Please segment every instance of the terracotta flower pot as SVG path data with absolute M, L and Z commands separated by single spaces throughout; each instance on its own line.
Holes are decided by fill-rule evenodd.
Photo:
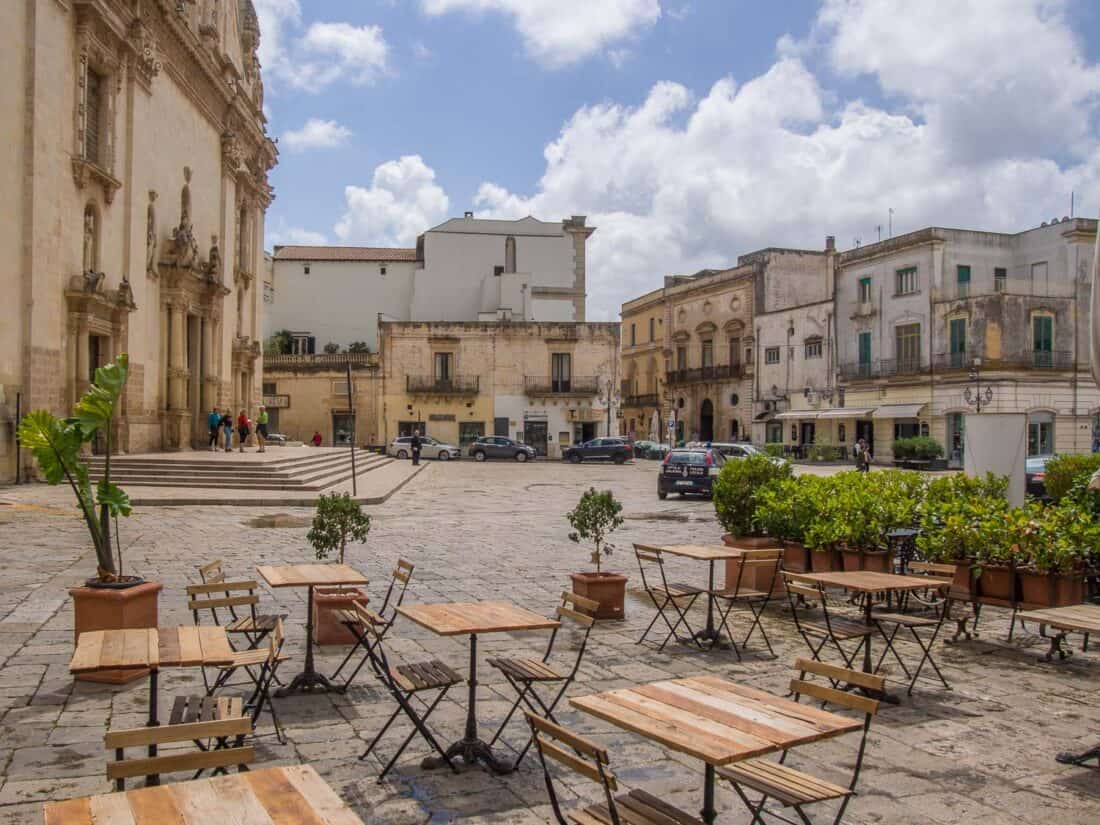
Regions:
M 351 609 L 355 602 L 365 607 L 369 601 L 369 596 L 359 588 L 345 587 L 347 588 L 314 588 L 313 612 L 314 638 L 317 645 L 348 645 L 356 643 L 356 638 L 337 616 L 337 611 Z
M 804 573 L 812 570 L 812 561 L 811 556 L 813 551 L 796 542 L 784 542 L 783 569 L 789 572 Z
M 74 641 L 83 632 L 100 630 L 150 628 L 158 626 L 158 597 L 163 585 L 153 582 L 145 582 L 131 587 L 120 589 L 109 589 L 84 586 L 70 589 L 74 604 Z M 77 675 L 73 678 L 83 681 L 113 684 L 123 684 L 148 676 L 148 669 L 123 669 Z
M 840 551 L 842 562 L 842 568 L 844 572 L 853 572 L 863 570 L 863 554 L 861 550 L 844 547 Z
M 862 569 L 866 571 L 882 573 L 893 573 L 893 553 L 888 550 L 873 550 L 862 552 Z
M 1067 574 L 1046 574 L 1031 570 L 1018 570 L 1021 588 L 1021 600 L 1028 605 L 1057 606 L 1066 606 L 1080 604 L 1084 597 L 1084 576 L 1079 572 Z
M 740 536 L 736 537 L 728 533 L 722 536 L 723 543 L 727 546 L 743 549 L 778 549 L 782 544 L 773 538 L 766 536 Z
M 977 582 L 978 592 L 984 597 L 1009 601 L 1013 601 L 1015 590 L 1015 571 L 1012 567 L 1005 565 L 982 565 L 981 572 Z
M 726 546 L 749 552 L 756 550 L 777 550 L 782 548 L 781 543 L 770 537 L 751 536 L 735 537 L 731 534 L 725 534 L 722 541 Z M 741 580 L 740 588 L 766 591 L 771 584 L 770 573 L 767 569 L 749 567 Z M 732 588 L 737 582 L 741 567 L 741 559 L 730 559 L 725 561 L 725 587 Z M 773 593 L 783 592 L 781 576 L 776 576 L 773 588 Z
M 592 615 L 597 619 L 622 619 L 625 615 L 625 597 L 627 576 L 616 573 L 602 573 L 587 572 L 583 573 L 572 573 L 573 592 L 578 595 L 598 602 L 599 606 Z
M 832 549 L 814 549 L 811 555 L 811 567 L 813 573 L 832 572 L 842 569 L 842 562 L 839 551 Z

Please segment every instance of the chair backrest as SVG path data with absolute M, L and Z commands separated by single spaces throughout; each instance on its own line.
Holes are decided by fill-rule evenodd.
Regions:
M 199 610 L 210 610 L 214 623 L 219 624 L 217 609 L 227 609 L 235 619 L 237 607 L 247 607 L 255 617 L 255 609 L 260 597 L 254 592 L 258 586 L 256 580 L 222 581 L 186 586 L 188 598 L 188 609 L 192 611 L 195 623 L 199 624 Z
M 653 547 L 634 543 L 636 558 L 638 562 L 644 588 L 648 591 L 652 588 L 647 576 L 647 569 L 650 575 L 656 573 L 659 577 L 662 585 L 667 588 L 667 580 L 665 575 L 663 554 L 660 549 Z
M 943 581 L 949 582 L 953 580 L 956 570 L 956 565 L 950 564 L 937 563 L 913 561 L 908 564 L 908 569 L 910 573 L 920 574 Z
M 396 616 L 396 607 L 401 605 L 414 569 L 414 564 L 400 558 L 392 572 L 390 581 L 381 606 L 377 613 L 385 619 L 387 608 L 391 607 L 391 601 L 396 591 L 396 597 L 393 602 L 391 614 L 386 623 L 392 623 Z
M 246 765 L 256 760 L 254 747 L 242 745 L 243 738 L 252 731 L 252 721 L 248 715 L 224 719 L 108 732 L 105 737 L 106 748 L 115 750 L 115 759 L 107 762 L 107 778 L 115 782 L 117 790 L 124 790 L 125 779 L 142 776 L 156 776 L 167 773 Z M 125 759 L 125 749 L 153 745 L 163 745 L 209 739 L 226 739 L 236 737 L 235 746 L 215 749 L 179 751 L 153 757 L 145 756 Z
M 571 622 L 583 631 L 575 660 L 568 679 L 572 680 L 578 671 L 585 652 L 589 637 L 595 622 L 594 614 L 599 607 L 599 602 L 564 590 L 561 594 L 561 603 L 556 609 L 556 615 L 559 620 Z M 545 663 L 550 658 L 558 631 L 556 627 L 550 637 L 543 660 Z
M 741 592 L 741 585 L 747 570 L 755 573 L 754 580 L 758 583 L 767 582 L 766 588 L 760 587 L 765 592 L 771 593 L 782 565 L 783 551 L 778 549 L 763 549 L 759 550 L 747 550 L 743 552 L 731 595 L 735 596 Z M 760 575 L 761 569 L 765 575 Z
M 221 560 L 216 560 L 198 568 L 201 579 L 203 583 L 214 583 L 222 581 L 226 578 L 222 568 L 222 564 Z
M 566 821 L 561 811 L 547 760 L 552 760 L 579 775 L 602 786 L 613 825 L 621 825 L 613 795 L 617 788 L 616 778 L 608 768 L 609 758 L 607 751 L 591 741 L 529 711 L 524 712 L 531 728 L 533 738 L 543 769 L 545 782 L 553 810 L 559 823 L 565 825 Z
M 274 627 L 269 637 L 269 652 L 267 664 L 273 668 L 283 646 L 285 635 L 283 618 L 278 618 Z

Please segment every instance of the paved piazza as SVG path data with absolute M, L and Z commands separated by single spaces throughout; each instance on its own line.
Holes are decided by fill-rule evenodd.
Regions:
M 947 693 L 928 683 L 897 707 L 885 707 L 873 725 L 861 787 L 844 821 L 855 823 L 1083 823 L 1100 821 L 1100 786 L 1095 769 L 1063 767 L 1053 761 L 1056 751 L 1084 749 L 1099 742 L 1100 651 L 1078 652 L 1067 663 L 1042 663 L 1046 644 L 1030 631 L 1007 644 L 1007 612 L 986 608 L 981 640 L 937 649 L 938 658 L 955 689 Z M 607 568 L 631 573 L 631 587 L 640 584 L 630 542 L 718 542 L 721 533 L 709 502 L 656 499 L 653 462 L 622 466 L 461 462 L 433 465 L 373 513 L 375 520 L 368 544 L 351 548 L 348 561 L 373 579 L 369 591 L 379 599 L 390 569 L 400 555 L 417 565 L 407 602 L 504 598 L 549 615 L 572 570 L 584 569 L 588 553 L 567 540 L 565 513 L 588 485 L 612 489 L 624 501 L 627 522 L 614 536 L 619 549 Z M 36 487 L 0 489 L 0 539 L 5 565 L 0 592 L 0 822 L 40 823 L 42 801 L 106 791 L 104 732 L 144 724 L 147 681 L 117 688 L 74 682 L 67 672 L 74 623 L 66 589 L 93 573 L 93 555 L 65 491 Z M 370 824 L 552 822 L 537 760 L 530 755 L 517 774 L 498 778 L 479 768 L 452 774 L 418 767 L 427 749 L 415 741 L 383 784 L 375 782 L 382 762 L 356 760 L 394 705 L 365 672 L 347 696 L 311 696 L 276 700 L 290 743 L 280 747 L 271 736 L 258 739 L 258 765 L 310 762 Z M 308 517 L 310 509 L 256 510 L 241 507 L 142 508 L 124 527 L 128 570 L 162 582 L 161 624 L 190 623 L 182 587 L 197 580 L 196 566 L 220 557 L 232 579 L 254 576 L 254 565 L 309 561 L 304 527 L 260 528 L 249 525 L 253 517 L 281 512 Z M 771 608 L 765 621 L 779 657 L 773 661 L 755 645 L 740 665 L 730 652 L 705 653 L 671 645 L 662 655 L 634 643 L 653 613 L 636 590 L 629 595 L 626 622 L 598 624 L 572 696 L 676 676 L 712 673 L 783 694 L 794 658 L 807 652 L 781 608 Z M 622 784 L 647 788 L 693 812 L 701 804 L 702 766 L 592 718 L 565 710 L 560 719 L 607 744 Z M 402 658 L 439 657 L 466 673 L 466 639 L 440 639 L 400 618 L 389 637 L 390 649 Z M 794 751 L 792 764 L 846 782 L 859 740 L 854 736 Z M 304 590 L 263 590 L 263 599 L 291 615 L 285 678 L 296 672 L 302 661 L 305 611 Z M 482 661 L 479 705 L 484 731 L 512 702 L 507 683 Z M 544 633 L 481 637 L 482 660 L 492 654 L 541 654 Z M 462 734 L 465 693 L 456 688 L 432 719 L 447 743 Z M 161 675 L 161 700 L 202 685 L 195 673 L 167 669 Z M 719 823 L 750 820 L 731 790 L 719 787 Z M 704 566 L 677 559 L 669 565 L 672 579 L 706 584 Z M 564 798 L 593 797 L 597 788 L 560 773 Z M 387 756 L 409 728 L 403 716 L 380 748 Z M 340 654 L 330 649 L 319 656 L 322 669 L 332 670 Z M 510 739 L 522 743 L 524 729 L 515 723 Z

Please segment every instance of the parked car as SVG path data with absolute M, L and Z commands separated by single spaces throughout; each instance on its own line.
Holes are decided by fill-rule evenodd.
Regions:
M 632 445 L 635 458 L 650 458 L 650 451 L 659 445 L 653 441 L 643 439 L 634 441 Z
M 1026 493 L 1041 500 L 1047 498 L 1045 487 L 1045 471 L 1047 462 L 1054 456 L 1048 455 L 1042 456 L 1027 457 L 1025 467 Z
M 719 451 L 726 459 L 735 458 L 740 458 L 757 455 L 765 455 L 765 453 L 752 444 L 747 442 L 711 442 L 710 447 Z M 772 462 L 778 465 L 788 463 L 787 459 L 775 456 L 770 457 Z
M 634 457 L 633 447 L 625 439 L 616 437 L 605 437 L 593 439 L 584 443 L 570 446 L 563 451 L 563 459 L 575 464 L 588 460 L 608 460 L 621 464 Z
M 713 448 L 678 448 L 670 451 L 662 463 L 657 483 L 657 491 L 659 499 L 665 499 L 669 493 L 711 495 L 713 482 L 719 473 L 726 460 L 720 452 Z
M 265 441 L 270 444 L 285 444 L 288 440 L 287 436 L 283 434 L 271 432 L 265 437 Z
M 536 449 L 507 437 L 495 436 L 484 436 L 472 443 L 468 449 L 468 454 L 479 461 L 496 458 L 512 459 L 523 462 L 536 457 Z
M 443 461 L 460 458 L 461 452 L 459 447 L 439 441 L 429 436 L 421 436 L 421 457 L 427 459 L 437 459 Z M 402 436 L 394 439 L 390 446 L 389 453 L 400 459 L 410 458 L 412 453 L 410 444 L 411 436 Z

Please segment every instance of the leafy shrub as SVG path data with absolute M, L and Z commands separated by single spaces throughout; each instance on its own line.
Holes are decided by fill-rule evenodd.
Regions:
M 770 457 L 783 457 L 784 450 L 783 449 L 783 445 L 779 443 L 767 443 L 763 445 L 763 452 Z
M 726 531 L 736 537 L 758 534 L 761 530 L 755 519 L 758 495 L 769 482 L 792 477 L 790 465 L 785 462 L 776 462 L 772 457 L 764 455 L 753 455 L 745 458 L 726 462 L 713 486 L 713 500 L 718 520 Z
M 621 515 L 622 505 L 609 490 L 601 492 L 591 488 L 583 493 L 575 509 L 567 514 L 567 518 L 574 531 L 567 537 L 578 544 L 583 539 L 593 542 L 594 548 L 591 558 L 596 567 L 596 573 L 600 574 L 601 557 L 611 555 L 614 546 L 607 543 L 607 536 L 622 524 L 624 520 Z
M 893 442 L 892 449 L 895 460 L 928 460 L 940 458 L 944 455 L 943 447 L 933 438 L 921 436 L 897 439 Z
M 1092 474 L 1100 469 L 1100 453 L 1083 455 L 1056 455 L 1047 462 L 1045 472 L 1045 488 L 1048 495 L 1056 502 L 1061 501 L 1076 483 L 1087 482 Z
M 346 545 L 349 539 L 359 542 L 365 542 L 371 526 L 371 517 L 362 512 L 360 504 L 346 493 L 338 494 L 334 493 L 330 495 L 322 494 L 318 500 L 311 528 L 307 534 L 306 539 L 314 549 L 317 559 L 324 560 L 332 551 L 338 551 L 339 563 L 344 563 Z
M 1001 555 L 1005 528 L 1004 517 L 1010 510 L 1006 499 L 1008 479 L 988 474 L 984 477 L 970 477 L 963 474 L 957 474 L 929 481 L 923 500 L 918 506 L 921 533 L 917 539 L 917 546 L 925 560 L 950 563 L 967 559 L 984 558 L 988 560 Z

